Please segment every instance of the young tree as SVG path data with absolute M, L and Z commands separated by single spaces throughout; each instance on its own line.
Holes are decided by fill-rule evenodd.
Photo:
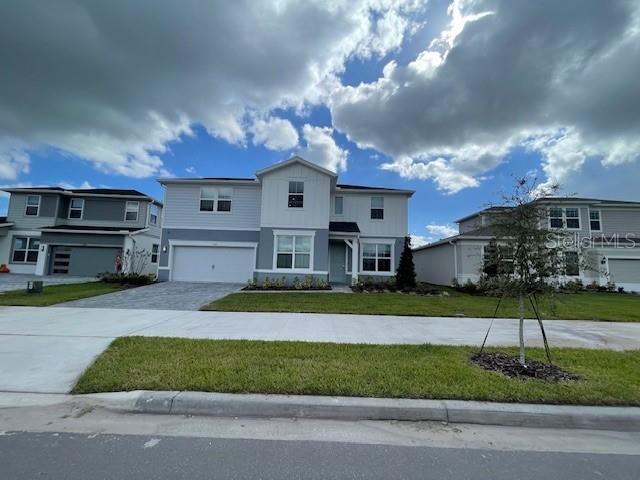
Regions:
M 411 239 L 407 236 L 404 240 L 404 246 L 401 254 L 398 268 L 396 274 L 396 281 L 398 289 L 415 288 L 416 284 L 416 277 L 415 268 L 411 246 Z
M 495 282 L 499 293 L 504 297 L 512 297 L 517 299 L 519 316 L 519 339 L 520 351 L 519 362 L 526 367 L 524 335 L 525 304 L 530 303 L 536 313 L 548 354 L 548 347 L 542 321 L 538 314 L 536 297 L 552 291 L 556 285 L 559 277 L 564 273 L 564 252 L 570 245 L 566 234 L 561 230 L 553 230 L 548 227 L 548 208 L 541 198 L 552 196 L 557 192 L 558 186 L 543 188 L 538 185 L 535 179 L 517 178 L 513 191 L 503 197 L 502 208 L 496 213 L 492 224 L 495 232 L 495 252 L 493 256 L 498 264 L 489 267 L 499 281 Z M 508 258 L 510 268 L 501 268 L 502 263 Z

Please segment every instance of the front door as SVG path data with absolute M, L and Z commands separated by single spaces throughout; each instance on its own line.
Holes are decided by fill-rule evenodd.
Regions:
M 329 266 L 329 279 L 330 283 L 342 284 L 346 283 L 346 243 L 342 240 L 337 241 L 330 241 L 329 248 L 329 255 L 330 259 Z

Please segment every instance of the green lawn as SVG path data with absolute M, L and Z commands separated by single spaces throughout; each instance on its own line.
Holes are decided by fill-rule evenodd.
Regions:
M 468 361 L 473 348 L 425 345 L 354 345 L 298 342 L 273 342 L 130 337 L 116 339 L 81 377 L 74 389 L 74 393 L 137 390 L 179 390 L 245 393 L 261 393 L 480 400 L 492 401 L 604 405 L 640 405 L 640 350 L 621 352 L 578 349 L 553 349 L 552 353 L 558 365 L 583 377 L 582 381 L 553 384 L 531 379 L 525 380 L 513 379 L 501 374 L 484 370 Z M 543 350 L 527 349 L 531 358 L 544 359 Z M 515 355 L 516 349 L 498 349 Z
M 25 289 L 6 292 L 0 294 L 0 306 L 47 306 L 69 301 L 95 296 L 118 291 L 125 288 L 119 285 L 96 282 L 90 282 L 88 283 L 82 283 L 45 286 L 42 293 L 27 293 Z
M 461 314 L 471 317 L 492 317 L 499 299 L 492 297 L 474 296 L 450 290 L 450 297 L 409 295 L 398 293 L 301 293 L 297 292 L 277 293 L 238 293 L 229 295 L 205 306 L 201 310 L 233 311 L 296 312 L 434 316 L 455 316 Z M 632 322 L 640 322 L 640 295 L 605 293 L 578 293 L 574 294 L 556 294 L 553 301 L 545 300 L 541 306 L 542 317 L 546 319 L 575 319 Z M 517 317 L 517 306 L 514 300 L 509 299 L 504 301 L 498 312 L 499 317 Z M 534 313 L 528 308 L 528 316 Z

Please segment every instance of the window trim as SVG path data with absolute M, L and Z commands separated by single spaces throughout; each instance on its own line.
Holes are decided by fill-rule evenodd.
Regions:
M 603 231 L 602 224 L 602 213 L 600 209 L 591 209 L 590 207 L 589 212 L 589 231 L 592 232 L 601 232 Z M 592 221 L 595 221 L 591 219 L 591 212 L 597 212 L 598 214 L 598 219 L 599 229 L 592 229 L 591 224 Z
M 379 240 L 360 241 L 359 252 L 359 274 L 365 275 L 391 276 L 395 275 L 395 241 L 379 239 Z M 364 246 L 368 244 L 376 246 L 376 270 L 364 270 L 363 266 L 364 262 Z M 378 252 L 378 245 L 390 245 L 390 271 L 382 271 L 378 270 L 378 259 L 387 257 L 379 257 Z M 366 258 L 372 258 L 371 256 Z
M 581 208 L 572 206 L 564 207 L 554 206 L 550 207 L 547 215 L 548 221 L 548 229 L 558 230 L 563 229 L 573 231 L 577 231 L 582 230 L 581 213 Z M 567 217 L 566 213 L 567 209 L 576 209 L 578 214 L 577 217 L 569 217 L 572 219 L 577 218 L 578 222 L 578 227 L 567 227 Z M 560 218 L 562 219 L 562 227 L 553 227 L 551 224 L 551 219 L 553 218 L 555 219 Z M 551 217 L 551 209 L 556 209 L 562 211 L 562 217 L 555 217 Z
M 305 206 L 304 198 L 305 194 L 305 180 L 291 180 L 291 178 L 288 182 L 287 199 L 287 208 L 289 209 L 304 210 Z M 290 206 L 290 197 L 293 195 L 302 197 L 302 206 Z M 302 192 L 291 192 L 291 184 L 293 183 L 298 184 L 302 184 Z
M 384 213 L 385 209 L 384 204 L 384 196 L 373 196 L 371 197 L 370 198 L 370 220 L 377 221 L 384 221 Z M 375 207 L 373 206 L 373 202 L 374 198 L 378 198 L 382 199 L 382 207 Z M 381 210 L 382 212 L 382 218 L 373 218 L 373 211 L 375 210 Z
M 34 217 L 39 217 L 41 206 L 42 200 L 42 196 L 38 194 L 27 194 L 25 202 L 25 207 L 24 214 L 25 216 Z M 29 205 L 29 197 L 37 197 L 38 199 L 37 211 L 35 215 L 31 215 L 27 213 L 27 209 L 30 207 L 34 207 L 36 205 Z
M 157 226 L 159 221 L 159 208 L 155 203 L 151 202 L 149 203 L 148 212 L 148 225 L 150 225 Z M 152 212 L 152 210 L 155 206 L 156 212 L 155 216 L 156 218 L 156 222 L 154 223 L 151 222 Z
M 140 210 L 140 202 L 138 201 L 126 201 L 125 206 L 124 221 L 127 222 L 138 222 L 139 218 Z M 129 208 L 128 208 L 130 204 L 136 204 L 136 216 L 135 220 L 128 220 L 127 217 L 127 213 L 129 213 Z
M 334 212 L 333 212 L 335 216 L 343 216 L 344 214 L 344 196 L 339 195 L 341 196 L 335 196 L 334 199 Z M 340 199 L 340 212 L 338 213 L 337 211 L 338 199 Z
M 81 198 L 71 198 L 69 203 L 68 216 L 67 218 L 73 220 L 82 220 L 84 215 L 84 212 L 85 200 Z M 78 200 L 82 202 L 82 206 L 79 210 L 80 210 L 80 217 L 71 217 L 71 211 L 73 210 L 77 210 L 79 209 L 77 208 L 73 208 L 72 205 L 74 200 Z
M 309 273 L 314 271 L 315 231 L 293 230 L 273 230 L 273 248 L 272 269 L 275 272 L 290 273 Z M 278 236 L 290 236 L 294 237 L 293 241 L 292 262 L 292 268 L 277 267 L 278 245 Z M 310 237 L 309 268 L 295 268 L 295 237 Z
M 10 264 L 29 265 L 36 265 L 38 260 L 40 248 L 40 237 L 32 237 L 21 235 L 16 235 L 11 237 L 11 248 L 9 262 Z M 27 240 L 26 249 L 15 249 L 15 239 L 26 239 Z M 16 251 L 25 251 L 25 258 L 23 261 L 19 261 L 14 260 L 14 255 Z M 31 252 L 35 251 L 38 254 L 35 261 L 28 261 L 28 254 L 31 250 Z M 32 240 L 38 240 L 38 246 L 36 249 L 30 248 Z
M 199 213 L 206 214 L 224 214 L 228 215 L 233 213 L 233 187 L 221 187 L 215 186 L 211 187 L 203 186 L 200 189 L 200 193 L 198 205 L 198 209 Z M 230 208 L 228 211 L 224 210 L 222 211 L 218 210 L 218 203 L 220 199 L 220 190 L 226 190 L 228 189 L 230 193 L 228 201 L 230 202 Z M 213 201 L 213 210 L 202 210 L 202 200 Z M 211 189 L 214 193 L 213 198 L 203 198 L 203 193 L 205 189 Z
M 157 264 L 159 260 L 160 249 L 160 245 L 156 243 L 152 244 L 150 260 L 151 264 Z M 154 253 L 154 249 L 155 247 L 155 251 Z M 155 256 L 155 260 L 154 262 L 154 258 Z

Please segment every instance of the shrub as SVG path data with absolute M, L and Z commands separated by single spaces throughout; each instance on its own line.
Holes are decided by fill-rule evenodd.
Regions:
M 110 283 L 124 285 L 132 285 L 139 286 L 153 284 L 156 280 L 155 275 L 151 274 L 125 273 L 117 273 L 105 272 L 98 275 L 100 281 L 106 283 Z
M 619 286 L 617 289 L 618 293 L 625 293 L 625 290 L 623 286 Z
M 404 246 L 401 254 L 398 268 L 396 274 L 396 281 L 398 289 L 411 291 L 416 285 L 416 275 L 411 246 L 411 242 L 410 237 L 404 237 Z
M 562 290 L 569 293 L 577 293 L 584 290 L 585 289 L 582 281 L 580 280 L 572 280 L 561 285 L 561 290 Z

